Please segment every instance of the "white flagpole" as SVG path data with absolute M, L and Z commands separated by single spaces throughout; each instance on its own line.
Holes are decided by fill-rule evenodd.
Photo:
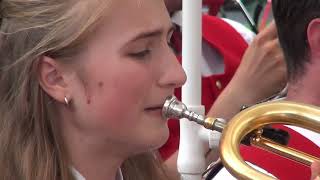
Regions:
M 183 0 L 182 23 L 182 65 L 187 75 L 187 79 L 186 83 L 182 88 L 182 102 L 186 104 L 189 110 L 196 112 L 200 114 L 204 114 L 204 106 L 201 105 L 201 76 L 200 61 L 202 46 L 201 48 L 202 40 L 202 0 Z M 185 119 L 180 119 L 180 142 L 178 158 L 178 170 L 181 175 L 181 179 L 186 180 L 200 180 L 202 176 L 201 175 L 205 168 L 204 145 L 203 140 L 200 139 L 199 132 L 201 127 L 195 123 L 189 121 Z

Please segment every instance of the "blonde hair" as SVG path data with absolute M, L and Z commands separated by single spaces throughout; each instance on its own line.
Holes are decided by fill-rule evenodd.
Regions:
M 83 48 L 88 36 L 95 26 L 107 7 L 100 6 L 93 12 L 82 11 L 89 5 L 88 1 L 46 0 L 0 0 L 0 96 L 0 179 L 51 180 L 59 179 L 64 180 L 74 179 L 69 168 L 68 156 L 65 150 L 62 138 L 53 118 L 55 110 L 51 103 L 53 99 L 40 87 L 38 79 L 38 63 L 42 55 L 47 55 L 59 61 L 66 62 Z M 155 156 L 149 154 L 139 155 L 125 162 L 123 168 L 125 179 L 135 179 L 133 174 L 140 174 L 139 179 L 166 179 L 160 164 Z M 146 173 L 144 167 L 147 166 L 151 169 Z

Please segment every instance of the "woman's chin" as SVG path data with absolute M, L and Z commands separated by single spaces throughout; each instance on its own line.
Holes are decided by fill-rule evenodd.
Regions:
M 167 128 L 164 130 L 165 132 L 161 134 L 162 135 L 158 138 L 158 142 L 156 148 L 159 148 L 164 145 L 167 141 L 169 137 L 169 129 Z
M 163 146 L 167 141 L 169 137 L 169 129 L 167 128 L 162 128 L 160 132 L 159 130 L 157 133 L 154 132 L 148 135 L 147 136 L 145 140 L 146 145 L 148 150 L 155 150 Z

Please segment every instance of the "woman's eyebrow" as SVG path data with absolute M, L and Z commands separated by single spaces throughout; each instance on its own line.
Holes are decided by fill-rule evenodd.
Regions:
M 159 28 L 143 32 L 140 33 L 130 40 L 128 41 L 131 42 L 136 41 L 140 39 L 143 39 L 148 38 L 161 36 L 165 33 L 169 33 L 173 31 L 175 28 L 172 24 L 167 28 Z

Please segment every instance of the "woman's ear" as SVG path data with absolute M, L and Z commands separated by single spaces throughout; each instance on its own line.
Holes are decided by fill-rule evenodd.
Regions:
M 320 18 L 315 18 L 317 19 L 314 19 L 309 23 L 307 31 L 307 39 L 309 44 L 310 50 L 310 55 L 316 57 L 320 57 Z
M 38 67 L 38 71 L 39 81 L 40 85 L 47 94 L 57 101 L 62 103 L 66 103 L 65 98 L 69 99 L 71 98 L 68 90 L 68 86 L 66 77 L 66 73 L 62 67 L 62 65 L 58 63 L 58 62 L 51 58 L 46 56 L 43 56 L 39 61 Z

